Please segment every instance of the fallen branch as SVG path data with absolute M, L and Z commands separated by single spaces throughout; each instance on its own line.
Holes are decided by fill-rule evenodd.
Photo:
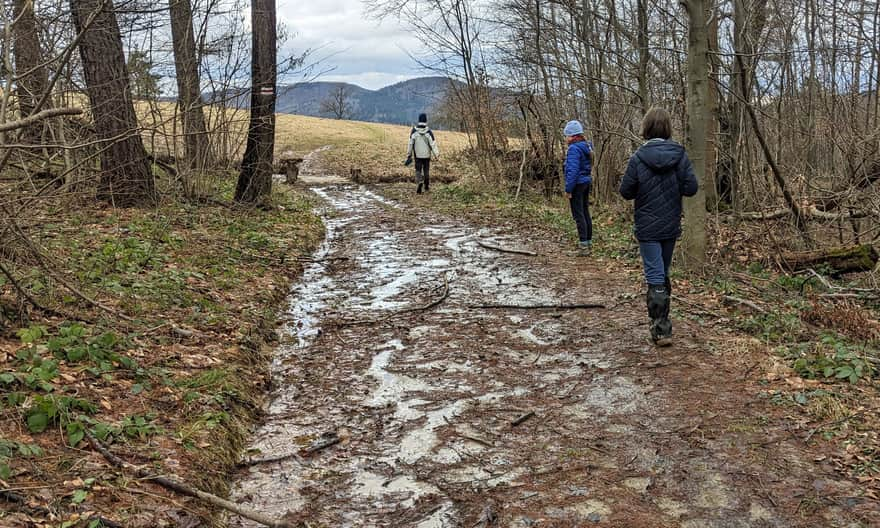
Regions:
M 482 445 L 486 447 L 492 448 L 495 446 L 489 442 L 478 437 L 459 432 L 458 434 L 463 438 L 469 440 Z
M 518 254 L 530 256 L 538 256 L 538 254 L 534 252 L 526 250 L 502 247 L 484 241 L 478 240 L 478 245 L 484 248 L 500 252 L 507 253 Z
M 9 281 L 13 287 L 23 299 L 35 308 L 48 314 L 63 317 L 64 315 L 52 309 L 43 306 L 30 296 L 26 290 L 19 284 L 11 273 L 4 267 L 0 263 L 0 271 Z
M 332 435 L 323 438 L 317 441 L 311 446 L 303 451 L 303 455 L 308 456 L 316 452 L 324 449 L 331 446 L 338 444 L 341 440 L 336 433 L 332 433 Z
M 511 422 L 511 427 L 515 427 L 523 423 L 529 419 L 535 416 L 535 411 L 530 411 L 520 416 Z
M 763 314 L 768 312 L 764 309 L 753 302 L 733 296 L 729 295 L 724 295 L 723 299 L 728 302 L 745 306 L 755 311 Z
M 257 465 L 281 462 L 292 459 L 295 459 L 305 465 L 307 463 L 302 460 L 299 452 L 293 452 L 288 454 L 271 457 L 243 460 L 238 463 L 237 467 L 241 468 L 245 467 L 249 467 Z
M 586 304 L 570 304 L 548 305 L 523 305 L 501 304 L 470 305 L 469 308 L 474 309 L 519 309 L 528 310 L 551 309 L 569 310 L 586 309 L 605 309 L 606 305 L 601 304 L 584 303 Z
M 328 326 L 342 327 L 364 325 L 379 323 L 403 314 L 425 311 L 435 307 L 441 304 L 448 298 L 450 292 L 447 275 L 444 272 L 444 290 L 438 298 L 424 305 L 398 310 L 379 318 L 358 320 L 343 320 L 328 324 Z
M 236 514 L 247 519 L 272 528 L 295 528 L 292 524 L 284 520 L 271 518 L 263 514 L 214 495 L 188 486 L 180 482 L 165 477 L 153 475 L 148 471 L 127 462 L 110 452 L 108 448 L 99 442 L 90 432 L 86 431 L 85 435 L 91 446 L 115 467 L 130 471 L 140 478 L 154 482 L 165 488 L 183 495 L 196 498 L 214 506 Z
M 0 124 L 0 132 L 5 132 L 22 128 L 25 128 L 42 120 L 65 115 L 79 115 L 83 113 L 83 109 L 71 108 L 55 108 L 40 111 L 25 118 Z

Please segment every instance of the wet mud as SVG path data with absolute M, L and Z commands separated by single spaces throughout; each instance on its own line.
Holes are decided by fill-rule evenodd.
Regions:
M 235 481 L 233 499 L 250 507 L 314 527 L 472 527 L 491 511 L 496 526 L 761 527 L 822 526 L 867 526 L 876 521 L 876 505 L 812 460 L 794 435 L 779 428 L 734 427 L 766 412 L 756 392 L 724 381 L 742 374 L 718 367 L 693 327 L 680 324 L 676 346 L 659 352 L 647 342 L 638 285 L 610 275 L 590 260 L 561 255 L 502 228 L 482 228 L 423 211 L 405 209 L 364 187 L 325 184 L 312 189 L 325 203 L 326 240 L 291 296 L 273 369 L 275 391 L 263 425 L 254 433 L 248 462 Z M 605 303 L 605 310 L 542 310 L 474 308 L 486 304 L 528 305 L 588 302 Z M 542 250 L 539 257 L 500 253 L 480 246 L 477 241 Z M 329 437 L 339 442 L 307 454 L 309 447 Z M 247 520 L 230 519 L 230 526 L 252 526 Z

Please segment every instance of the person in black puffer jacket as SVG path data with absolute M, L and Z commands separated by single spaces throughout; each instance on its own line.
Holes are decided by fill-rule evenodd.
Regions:
M 669 275 L 675 242 L 681 234 L 682 196 L 694 196 L 699 188 L 691 163 L 683 146 L 671 140 L 672 127 L 670 115 L 665 110 L 654 107 L 647 112 L 642 123 L 642 136 L 646 141 L 630 159 L 620 186 L 620 193 L 626 200 L 635 200 L 635 235 L 639 243 L 648 290 L 647 299 L 651 338 L 658 347 L 671 345 L 672 327 L 669 317 L 671 286 Z

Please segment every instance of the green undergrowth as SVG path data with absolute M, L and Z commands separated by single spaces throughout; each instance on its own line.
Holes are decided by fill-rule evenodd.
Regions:
M 207 491 L 225 494 L 230 470 L 238 460 L 265 393 L 269 344 L 275 337 L 275 312 L 302 268 L 295 257 L 312 254 L 324 231 L 307 195 L 287 191 L 273 195 L 273 209 L 245 210 L 216 205 L 167 202 L 152 210 L 123 210 L 86 205 L 71 213 L 69 204 L 47 211 L 48 222 L 33 237 L 47 257 L 52 273 L 26 257 L 12 262 L 10 269 L 30 295 L 62 316 L 44 317 L 33 309 L 24 325 L 0 329 L 0 483 L 5 487 L 28 489 L 43 482 L 58 482 L 48 505 L 63 512 L 80 503 L 121 523 L 151 507 L 128 494 L 111 491 L 127 482 L 98 480 L 95 486 L 81 484 L 102 475 L 76 462 L 92 435 L 129 461 L 155 466 L 156 473 L 172 472 Z M 0 301 L 12 298 L 10 285 L 0 283 Z M 82 298 L 64 283 L 99 303 L 104 309 Z

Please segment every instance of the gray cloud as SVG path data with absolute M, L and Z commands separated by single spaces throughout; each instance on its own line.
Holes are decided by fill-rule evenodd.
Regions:
M 420 75 L 417 65 L 410 59 L 407 52 L 419 53 L 422 44 L 394 20 L 387 20 L 380 23 L 364 14 L 362 3 L 357 0 L 321 0 L 317 1 L 283 0 L 277 4 L 279 22 L 283 22 L 293 35 L 287 47 L 292 50 L 317 49 L 312 59 L 323 58 L 322 68 L 334 68 L 332 72 L 322 76 L 319 80 L 352 82 L 367 88 L 374 89 Z

